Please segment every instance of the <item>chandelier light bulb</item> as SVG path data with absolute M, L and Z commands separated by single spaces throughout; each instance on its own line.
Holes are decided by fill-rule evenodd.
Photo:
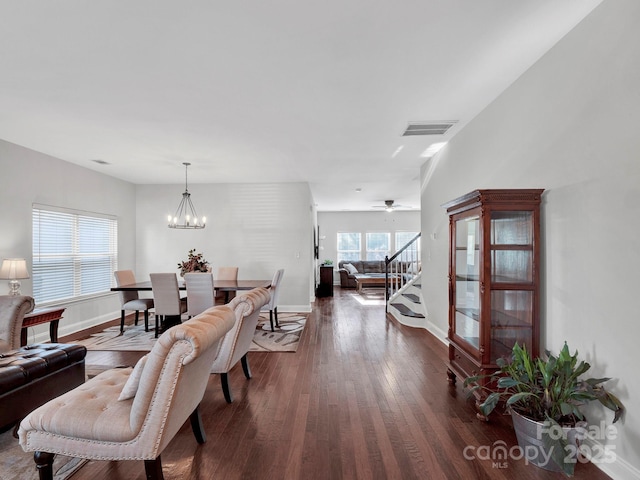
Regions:
M 191 200 L 191 195 L 188 190 L 187 170 L 190 163 L 186 162 L 182 162 L 185 167 L 185 189 L 175 215 L 173 218 L 173 222 L 169 221 L 169 228 L 182 229 L 200 229 L 205 227 L 205 218 L 203 217 L 202 222 L 198 222 L 198 216 Z

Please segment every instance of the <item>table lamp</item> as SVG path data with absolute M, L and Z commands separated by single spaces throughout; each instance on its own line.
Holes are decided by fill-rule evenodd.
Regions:
M 20 279 L 25 279 L 30 278 L 27 268 L 25 259 L 14 258 L 12 259 L 3 259 L 2 265 L 0 268 L 0 279 L 8 279 L 10 287 L 9 294 L 13 296 L 17 295 L 21 295 L 20 288 Z

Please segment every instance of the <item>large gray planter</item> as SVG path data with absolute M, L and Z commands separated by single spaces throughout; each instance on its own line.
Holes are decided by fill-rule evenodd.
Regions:
M 549 471 L 564 472 L 563 465 L 556 463 L 552 457 L 551 452 L 545 447 L 543 435 L 552 435 L 559 436 L 559 431 L 553 430 L 550 432 L 546 429 L 544 423 L 535 421 L 523 416 L 512 409 L 511 412 L 512 420 L 519 446 L 528 462 Z M 587 431 L 587 422 L 579 422 L 574 428 L 562 427 L 562 432 L 570 447 L 563 453 L 562 458 L 567 457 L 569 462 L 575 462 L 578 448 L 585 436 Z

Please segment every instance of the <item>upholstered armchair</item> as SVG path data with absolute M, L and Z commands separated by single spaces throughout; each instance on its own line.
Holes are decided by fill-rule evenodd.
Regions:
M 20 339 L 23 317 L 34 309 L 34 300 L 32 297 L 19 295 L 17 296 L 3 295 L 0 298 L 0 353 L 20 348 Z
M 222 341 L 219 352 L 213 363 L 211 372 L 220 374 L 222 388 L 225 399 L 228 403 L 232 403 L 233 399 L 228 382 L 228 373 L 240 359 L 246 379 L 252 378 L 248 362 L 247 356 L 257 325 L 261 307 L 269 302 L 271 297 L 268 289 L 262 288 L 255 288 L 241 295 L 236 296 L 227 305 L 234 310 L 236 317 L 235 323 L 231 330 L 227 333 Z
M 52 480 L 52 465 L 55 454 L 98 460 L 144 460 L 147 479 L 162 479 L 161 453 L 189 417 L 198 444 L 207 441 L 202 426 L 198 406 L 204 395 L 213 362 L 221 340 L 235 323 L 235 312 L 227 306 L 218 306 L 168 330 L 161 335 L 149 353 L 138 362 L 134 368 L 114 369 L 101 373 L 84 384 L 34 410 L 21 422 L 19 432 L 20 444 L 25 451 L 35 451 L 34 458 L 42 480 Z

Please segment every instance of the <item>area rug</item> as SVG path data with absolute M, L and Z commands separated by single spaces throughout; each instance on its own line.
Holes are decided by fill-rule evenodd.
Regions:
M 295 352 L 307 318 L 307 314 L 291 313 L 278 313 L 280 328 L 276 328 L 275 332 L 271 332 L 269 319 L 267 314 L 261 314 L 250 351 L 285 352 Z M 73 342 L 87 346 L 87 350 L 104 351 L 150 351 L 156 339 L 152 330 L 145 332 L 143 325 L 134 326 L 125 326 L 124 334 L 120 333 L 119 326 L 108 327 L 101 332 L 93 334 L 88 338 Z M 5 480 L 1 476 L 0 480 Z
M 0 480 L 38 480 L 38 475 L 33 458 L 33 452 L 24 452 L 20 446 L 17 439 L 13 437 L 11 430 L 4 433 L 0 434 Z M 54 480 L 64 480 L 69 478 L 83 466 L 88 460 L 69 457 L 62 455 L 56 455 L 54 459 L 53 469 L 54 473 Z
M 250 351 L 276 352 L 293 352 L 297 351 L 300 338 L 306 324 L 307 315 L 296 313 L 278 313 L 278 319 L 279 327 L 275 327 L 272 333 L 269 318 L 261 315 L 253 340 Z

